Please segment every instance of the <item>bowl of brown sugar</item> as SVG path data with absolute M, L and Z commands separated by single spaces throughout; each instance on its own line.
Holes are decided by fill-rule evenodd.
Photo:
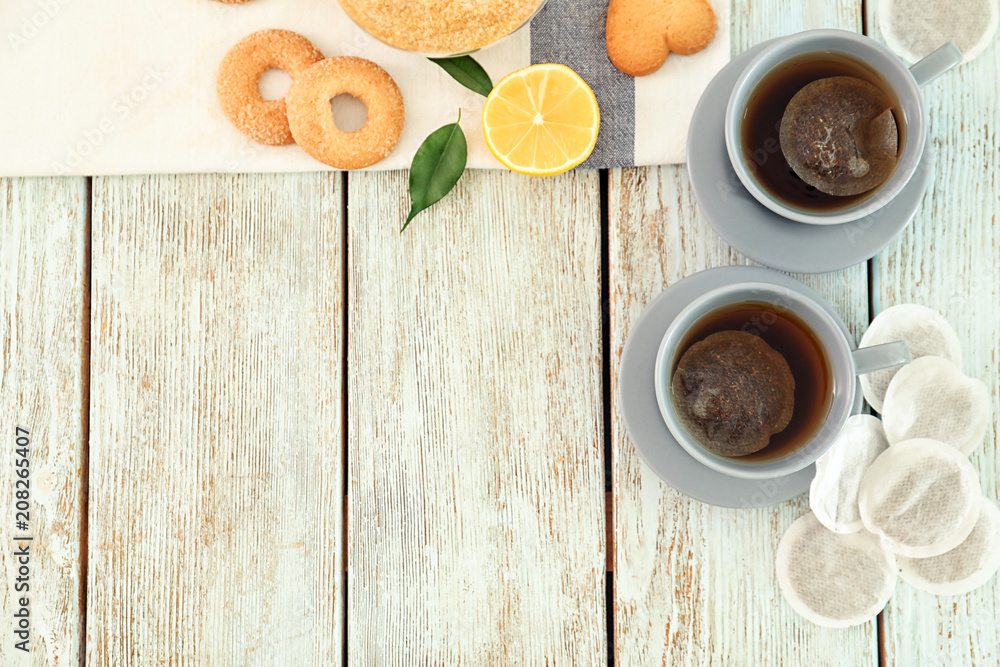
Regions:
M 541 8 L 547 0 L 337 0 L 348 16 L 373 37 L 393 47 L 423 55 L 442 57 L 466 54 L 490 45 L 509 35 L 526 24 Z

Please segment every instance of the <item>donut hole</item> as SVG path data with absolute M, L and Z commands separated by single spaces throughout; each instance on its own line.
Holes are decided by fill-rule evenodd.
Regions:
M 368 111 L 366 105 L 358 98 L 348 93 L 343 93 L 334 97 L 331 101 L 331 108 L 335 124 L 340 131 L 347 133 L 360 130 L 366 124 Z
M 284 98 L 290 88 L 292 81 L 291 77 L 283 70 L 279 68 L 270 68 L 262 74 L 258 83 L 259 93 L 264 100 L 276 100 Z

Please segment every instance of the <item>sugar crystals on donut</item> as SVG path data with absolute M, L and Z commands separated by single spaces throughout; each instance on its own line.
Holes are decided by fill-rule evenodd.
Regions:
M 297 142 L 309 155 L 326 164 L 341 169 L 357 169 L 372 165 L 386 157 L 395 146 L 402 132 L 404 121 L 403 99 L 398 87 L 389 74 L 374 62 L 356 57 L 336 57 L 318 62 L 294 79 L 286 97 L 288 118 L 291 130 Z M 367 118 L 364 125 L 356 132 L 343 132 L 335 124 L 330 105 L 332 98 L 345 93 L 360 100 L 367 107 Z
M 245 37 L 227 53 L 220 67 L 217 82 L 218 94 L 224 113 L 238 129 L 255 141 L 270 145 L 285 145 L 297 142 L 312 157 L 332 167 L 343 169 L 356 169 L 372 165 L 387 156 L 395 146 L 402 132 L 404 117 L 403 99 L 398 87 L 390 75 L 378 65 L 368 60 L 354 57 L 339 57 L 327 59 L 305 37 L 286 30 L 264 30 Z M 336 125 L 332 115 L 331 100 L 344 92 L 360 100 L 367 107 L 367 121 L 356 132 L 343 132 Z M 259 91 L 260 77 L 271 68 L 283 69 L 293 80 L 285 99 L 264 100 Z
M 225 56 L 220 66 L 217 81 L 217 91 L 223 111 L 235 127 L 253 140 L 270 145 L 287 145 L 295 142 L 288 124 L 284 99 L 266 100 L 260 95 L 259 84 L 261 76 L 270 69 L 277 68 L 285 71 L 293 80 L 309 66 L 323 59 L 323 54 L 306 38 L 292 31 L 272 29 L 253 33 L 236 44 Z

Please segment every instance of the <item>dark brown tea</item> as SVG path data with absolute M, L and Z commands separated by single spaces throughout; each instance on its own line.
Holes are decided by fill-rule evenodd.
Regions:
M 854 205 L 878 192 L 878 187 L 856 195 L 838 196 L 821 192 L 801 179 L 784 157 L 780 142 L 780 131 L 782 118 L 790 101 L 804 87 L 817 80 L 840 76 L 855 77 L 874 85 L 888 97 L 898 133 L 898 154 L 902 154 L 905 143 L 906 129 L 899 102 L 889 84 L 870 66 L 852 57 L 843 54 L 823 52 L 800 55 L 785 61 L 760 81 L 750 95 L 744 113 L 741 142 L 747 166 L 758 182 L 771 194 L 788 205 L 810 212 L 837 211 Z
M 821 429 L 829 413 L 833 397 L 833 374 L 829 359 L 818 337 L 804 321 L 786 308 L 767 302 L 748 301 L 726 305 L 709 312 L 694 323 L 676 351 L 671 369 L 673 377 L 681 358 L 689 348 L 713 334 L 728 331 L 739 331 L 758 336 L 786 360 L 794 379 L 794 406 L 791 419 L 783 430 L 771 436 L 769 444 L 756 453 L 731 458 L 744 462 L 764 462 L 787 456 L 809 443 Z

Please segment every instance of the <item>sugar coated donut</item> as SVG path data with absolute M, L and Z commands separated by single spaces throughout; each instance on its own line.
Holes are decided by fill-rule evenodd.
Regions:
M 404 108 L 402 96 L 395 82 L 386 71 L 373 62 L 358 57 L 335 57 L 317 62 L 300 75 L 296 76 L 286 97 L 286 102 L 289 124 L 296 141 L 309 155 L 326 164 L 341 169 L 358 169 L 377 163 L 390 153 L 400 137 L 404 122 Z M 344 92 L 360 100 L 367 107 L 367 118 L 362 128 L 354 132 L 342 132 L 335 124 L 331 108 L 331 100 Z
M 255 141 L 270 145 L 284 145 L 294 143 L 286 115 L 286 103 L 284 99 L 266 100 L 260 95 L 259 80 L 266 71 L 275 68 L 283 70 L 294 79 L 300 75 L 311 65 L 323 59 L 322 53 L 305 38 L 291 31 L 272 29 L 253 33 L 236 44 L 224 57 L 218 73 L 217 91 L 224 113 L 239 130 Z

